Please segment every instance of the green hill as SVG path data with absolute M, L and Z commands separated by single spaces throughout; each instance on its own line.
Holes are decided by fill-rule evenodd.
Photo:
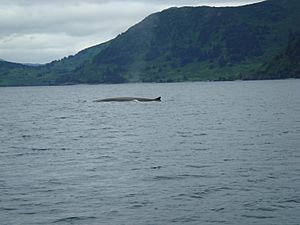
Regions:
M 28 81 L 25 80 L 30 78 L 27 73 L 30 69 L 30 67 L 21 64 L 8 62 L 3 60 L 0 60 L 0 86 L 13 85 L 21 86 Z M 26 76 L 23 75 L 26 74 Z
M 73 78 L 73 71 L 78 67 L 84 63 L 90 60 L 109 45 L 109 41 L 83 50 L 73 56 L 69 56 L 64 58 L 60 60 L 56 60 L 50 63 L 44 65 L 36 66 L 31 66 L 8 62 L 0 61 L 0 86 L 17 86 L 40 85 L 53 85 L 74 84 L 79 82 Z
M 289 41 L 286 49 L 276 55 L 276 56 L 265 63 L 258 69 L 254 75 L 249 74 L 249 77 L 244 78 L 251 79 L 277 79 L 296 78 L 300 78 L 300 33 L 292 35 Z
M 300 30 L 299 24 L 300 18 L 300 5 L 298 0 L 269 0 L 261 3 L 238 7 L 192 7 L 172 8 L 153 14 L 109 42 L 85 50 L 73 56 L 36 68 L 30 67 L 4 70 L 0 69 L 0 85 L 22 85 L 19 80 L 27 81 L 23 85 L 36 84 L 46 85 L 51 84 L 80 83 L 109 83 L 132 82 L 164 82 L 210 80 L 259 79 L 271 79 L 295 77 L 299 77 L 299 57 L 293 57 L 295 48 L 299 47 L 298 43 Z M 22 77 L 32 77 L 29 79 L 22 79 Z

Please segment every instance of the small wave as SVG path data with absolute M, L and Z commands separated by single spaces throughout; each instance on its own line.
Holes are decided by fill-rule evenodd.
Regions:
M 155 180 L 161 181 L 164 180 L 181 180 L 189 178 L 211 178 L 215 177 L 210 175 L 204 174 L 182 174 L 180 175 L 164 175 L 156 176 L 152 179 Z
M 157 169 L 161 169 L 163 167 L 161 166 L 151 166 L 153 167 L 149 167 L 154 170 Z
M 62 117 L 57 117 L 54 119 L 58 119 L 63 120 L 69 118 L 65 116 L 60 116 Z
M 65 183 L 59 180 L 55 179 L 51 179 L 47 181 L 48 184 L 55 185 L 61 185 L 65 184 Z
M 210 150 L 210 148 L 194 148 L 193 151 L 206 151 Z
M 144 207 L 150 203 L 147 201 L 140 201 L 142 202 L 136 201 L 132 201 L 134 202 L 130 202 L 130 206 L 129 204 L 128 208 L 133 209 L 135 209 Z
M 230 161 L 234 161 L 234 159 L 227 159 L 227 158 L 223 160 L 225 162 Z
M 139 194 L 135 193 L 129 193 L 131 194 L 127 194 L 122 197 L 123 198 L 134 198 Z
M 126 137 L 137 137 L 140 135 L 136 134 L 130 133 L 126 133 L 121 136 Z
M 21 208 L 25 207 L 29 208 L 30 207 L 42 207 L 46 205 L 42 203 L 37 203 L 27 202 L 25 203 L 20 204 L 18 205 L 22 207 Z
M 114 128 L 110 127 L 103 127 L 102 130 L 112 130 Z
M 227 223 L 227 221 L 223 220 L 206 220 L 204 221 L 210 223 L 223 224 Z
M 95 159 L 116 159 L 116 157 L 114 156 L 106 155 L 102 155 L 94 158 Z
M 176 218 L 171 220 L 172 223 L 183 223 L 196 222 L 200 219 L 199 218 L 187 217 L 179 217 L 181 218 Z
M 51 150 L 51 148 L 31 148 L 32 151 L 47 151 Z
M 133 154 L 138 154 L 142 152 L 138 150 L 131 150 L 129 151 L 128 152 L 128 153 Z
M 135 204 L 129 207 L 128 208 L 132 209 L 136 209 L 144 207 L 144 205 L 142 204 Z
M 199 199 L 203 198 L 205 193 L 200 192 L 198 193 L 194 193 L 190 195 L 187 196 L 193 199 Z
M 243 143 L 242 146 L 254 146 L 256 144 L 254 143 Z
M 118 136 L 108 135 L 103 138 L 110 139 L 116 139 L 117 137 Z
M 259 211 L 270 212 L 272 212 L 278 210 L 276 208 L 264 207 L 260 207 L 256 209 Z
M 209 134 L 206 133 L 197 133 L 192 136 L 198 137 L 199 136 L 205 136 Z
M 173 175 L 167 176 L 169 175 L 156 176 L 152 179 L 155 180 L 160 180 L 158 181 L 165 180 L 182 180 L 188 178 L 210 178 L 210 176 L 208 175 L 192 174 L 184 174 L 180 175 Z
M 0 211 L 3 211 L 1 210 L 6 211 L 10 211 L 17 210 L 17 208 L 5 207 L 0 207 Z
M 260 183 L 268 181 L 264 178 L 250 178 L 252 179 L 247 179 L 247 182 L 252 183 Z
M 21 138 L 27 139 L 33 137 L 31 135 L 25 134 L 21 136 L 23 137 Z
M 215 208 L 211 209 L 212 211 L 219 212 L 225 210 L 225 208 L 223 207 L 219 208 Z
M 271 219 L 276 217 L 274 216 L 269 216 L 255 215 L 243 215 L 241 216 L 246 218 L 261 219 Z
M 202 198 L 208 195 L 209 194 L 217 192 L 224 191 L 232 190 L 232 188 L 226 187 L 220 187 L 216 188 L 208 187 L 210 188 L 206 188 L 202 190 L 194 192 L 189 195 L 190 198 Z
M 198 169 L 203 168 L 207 168 L 212 166 L 210 165 L 186 165 L 186 167 L 195 168 L 200 168 Z
M 279 202 L 282 203 L 300 203 L 300 199 L 299 199 L 293 198 L 295 199 L 287 199 Z
M 38 154 L 36 153 L 24 152 L 26 153 L 17 153 L 9 156 L 16 157 L 28 156 Z
M 192 132 L 186 131 L 177 131 L 176 133 L 181 137 L 192 137 L 193 136 Z
M 54 221 L 53 223 L 69 222 L 80 221 L 85 220 L 96 219 L 96 217 L 90 216 L 91 217 L 86 216 L 76 217 L 78 216 L 74 216 L 72 217 L 68 217 L 59 219 Z
M 182 174 L 184 175 L 179 175 L 179 177 L 186 178 L 192 177 L 193 178 L 212 178 L 213 176 L 206 174 Z
M 34 215 L 39 213 L 36 212 L 19 212 L 19 214 L 28 215 Z
M 44 190 L 39 190 L 36 192 L 43 193 L 47 193 L 54 192 L 58 190 L 64 190 L 62 189 L 42 189 Z
M 181 178 L 177 176 L 156 176 L 152 179 L 155 180 L 159 180 L 157 181 L 166 180 L 177 180 Z

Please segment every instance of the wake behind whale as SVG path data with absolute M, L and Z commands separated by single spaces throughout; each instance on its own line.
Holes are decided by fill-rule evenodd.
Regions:
M 93 102 L 124 102 L 133 101 L 146 102 L 159 101 L 159 102 L 161 101 L 161 97 L 153 98 L 148 98 L 132 97 L 116 97 L 112 98 L 108 98 L 96 100 Z

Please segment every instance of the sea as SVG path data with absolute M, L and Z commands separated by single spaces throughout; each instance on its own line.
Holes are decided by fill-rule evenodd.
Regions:
M 66 224 L 99 225 L 166 225 L 170 224 L 189 225 L 300 225 L 300 80 L 254 81 L 164 83 L 27 87 L 0 87 L 0 225 L 62 225 Z M 95 99 L 126 96 L 155 98 L 161 96 L 162 102 L 94 102 Z

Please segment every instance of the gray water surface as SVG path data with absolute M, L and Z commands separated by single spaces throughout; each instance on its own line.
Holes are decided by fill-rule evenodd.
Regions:
M 300 224 L 300 80 L 281 80 L 283 81 L 211 82 L 160 84 L 82 85 L 58 87 L 24 87 L 0 88 L 0 225 L 62 224 L 162 225 L 169 224 L 228 224 L 232 225 L 251 224 Z M 162 102 L 126 102 L 96 103 L 92 100 L 117 96 L 162 97 Z

